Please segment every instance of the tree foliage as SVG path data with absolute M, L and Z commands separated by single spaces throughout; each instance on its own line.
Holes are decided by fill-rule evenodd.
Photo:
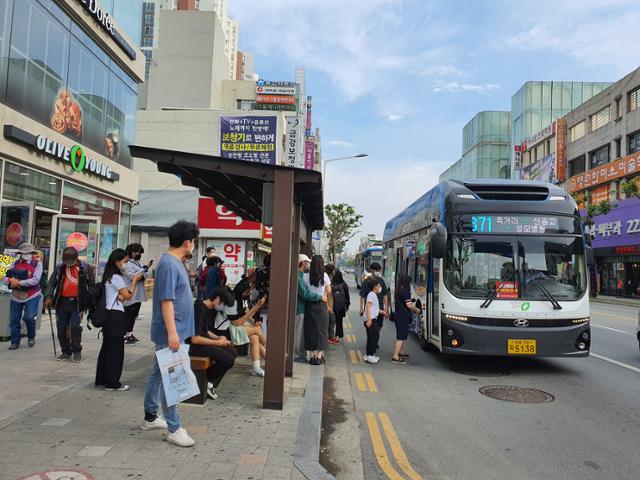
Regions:
M 633 197 L 640 198 L 640 188 L 638 184 L 640 177 L 635 177 L 635 178 L 623 181 L 620 186 L 621 190 L 625 195 L 626 198 L 631 198 Z
M 337 257 L 343 250 L 347 242 L 357 233 L 357 229 L 361 226 L 362 215 L 358 214 L 353 206 L 343 203 L 338 203 L 325 206 L 325 213 L 327 220 L 325 231 L 329 244 L 329 249 L 330 261 L 335 262 Z

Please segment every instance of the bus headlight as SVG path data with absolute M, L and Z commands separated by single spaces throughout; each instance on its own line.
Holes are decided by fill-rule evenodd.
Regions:
M 467 322 L 468 321 L 468 317 L 464 316 L 456 315 L 445 313 L 445 319 L 448 320 L 459 321 L 463 322 Z
M 590 321 L 590 318 L 588 317 L 585 318 L 577 319 L 572 320 L 573 325 L 578 324 L 586 323 Z

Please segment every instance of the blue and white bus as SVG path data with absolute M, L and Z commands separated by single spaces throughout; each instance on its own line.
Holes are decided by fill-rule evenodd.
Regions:
M 588 289 L 587 248 L 575 201 L 564 190 L 543 182 L 497 180 L 471 181 L 450 180 L 439 184 L 387 223 L 384 234 L 384 275 L 392 289 L 401 274 L 411 274 L 417 295 L 425 309 L 418 333 L 422 349 L 434 348 L 447 354 L 551 356 L 587 356 L 590 348 L 589 296 Z
M 382 264 L 383 248 L 382 246 L 371 246 L 356 254 L 354 276 L 356 285 L 359 289 L 362 285 L 362 281 L 368 273 L 370 264 L 376 262 Z

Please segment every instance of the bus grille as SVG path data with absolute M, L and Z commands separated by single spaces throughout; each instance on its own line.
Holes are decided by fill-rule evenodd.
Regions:
M 508 192 L 496 185 L 465 184 L 465 186 L 477 196 L 482 199 L 487 200 L 514 201 L 544 201 L 549 197 L 548 187 L 538 186 L 516 185 L 509 187 Z

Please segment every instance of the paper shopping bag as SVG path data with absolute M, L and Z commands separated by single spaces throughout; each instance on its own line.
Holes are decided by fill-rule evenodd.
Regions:
M 190 359 L 188 353 L 189 345 L 181 344 L 178 351 L 174 352 L 169 348 L 160 349 L 155 352 L 162 377 L 163 384 L 167 405 L 171 406 L 190 398 L 200 393 L 196 378 L 190 367 Z

